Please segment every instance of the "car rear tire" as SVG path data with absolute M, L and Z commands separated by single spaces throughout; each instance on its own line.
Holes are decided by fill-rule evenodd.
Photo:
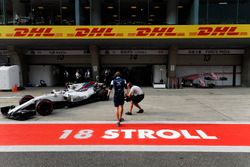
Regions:
M 40 115 L 45 116 L 50 115 L 52 113 L 53 109 L 53 105 L 52 101 L 51 101 L 47 99 L 44 99 L 42 100 L 38 102 L 37 102 L 36 106 L 36 110 Z
M 109 99 L 108 95 L 107 97 L 108 91 L 104 89 L 101 89 L 98 93 L 99 98 L 104 101 Z

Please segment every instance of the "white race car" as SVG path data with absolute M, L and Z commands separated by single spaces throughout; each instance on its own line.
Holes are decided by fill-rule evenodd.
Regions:
M 22 120 L 28 119 L 29 117 L 33 116 L 37 113 L 44 116 L 51 114 L 54 108 L 58 108 L 66 106 L 72 106 L 102 100 L 107 100 L 109 99 L 108 95 L 107 97 L 108 91 L 105 86 L 105 85 L 100 83 L 96 83 L 91 81 L 92 82 L 88 82 L 82 83 L 69 85 L 69 87 L 65 90 L 55 91 L 54 89 L 51 93 L 35 97 L 29 95 L 25 95 L 19 102 L 19 106 L 10 106 L 2 107 L 1 110 L 2 114 L 11 119 Z

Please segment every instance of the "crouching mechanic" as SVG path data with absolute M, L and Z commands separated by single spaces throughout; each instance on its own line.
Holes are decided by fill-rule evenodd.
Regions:
M 127 85 L 126 80 L 121 77 L 121 73 L 120 72 L 116 72 L 114 78 L 111 82 L 109 90 L 108 95 L 109 96 L 111 92 L 113 87 L 114 87 L 114 105 L 116 108 L 116 115 L 117 121 L 116 125 L 119 127 L 121 122 L 125 120 L 122 118 L 123 113 L 124 97 L 125 96 L 124 89 L 126 90 L 126 94 L 128 93 L 127 89 Z
M 140 87 L 138 86 L 133 85 L 130 83 L 128 83 L 127 86 L 128 89 L 130 89 L 129 94 L 128 93 L 126 101 L 130 101 L 130 110 L 124 114 L 128 115 L 132 115 L 132 113 L 133 105 L 134 105 L 140 110 L 136 113 L 142 113 L 145 111 L 140 107 L 139 103 L 144 99 L 144 93 Z

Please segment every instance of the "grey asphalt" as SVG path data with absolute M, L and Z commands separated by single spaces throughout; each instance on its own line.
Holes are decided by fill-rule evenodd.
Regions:
M 215 121 L 234 122 L 250 122 L 250 88 L 225 88 L 203 89 L 190 88 L 178 89 L 155 89 L 148 87 L 143 87 L 145 94 L 145 99 L 141 104 L 145 111 L 142 115 L 135 112 L 132 116 L 123 115 L 126 121 L 185 121 L 189 122 L 196 121 L 217 122 Z M 70 166 L 108 166 L 112 167 L 125 166 L 141 166 L 188 167 L 250 167 L 250 153 L 240 153 L 196 152 L 127 152 L 121 151 L 119 152 L 4 152 L 0 153 L 0 167 L 19 167 L 34 166 L 38 167 L 57 166 L 63 167 Z M 48 116 L 38 116 L 26 121 L 47 121 L 51 122 L 56 121 L 115 121 L 113 102 L 112 98 L 108 101 L 103 101 L 89 104 L 72 108 L 66 108 L 54 110 L 52 115 Z M 0 92 L 0 107 L 12 104 L 18 104 L 19 98 L 26 94 L 30 94 L 36 96 L 49 92 L 53 89 L 62 89 L 57 87 L 55 88 L 27 88 L 26 90 L 20 91 L 14 93 L 10 92 Z M 10 122 L 15 121 L 0 117 L 0 122 Z M 128 110 L 129 105 L 125 103 L 125 111 Z
M 71 166 L 78 167 L 133 167 L 137 166 L 144 167 L 249 167 L 250 161 L 250 154 L 242 153 L 192 153 L 162 152 L 158 153 L 146 152 L 87 152 L 67 153 L 57 152 L 51 153 L 0 153 L 0 166 L 3 167 L 73 167 Z
M 132 116 L 123 115 L 126 121 L 246 121 L 246 122 L 250 121 L 250 88 L 225 88 L 203 89 L 190 88 L 178 89 L 155 89 L 148 87 L 144 87 L 143 89 L 145 93 L 145 99 L 140 103 L 146 113 L 140 114 L 136 114 L 137 109 L 135 108 Z M 72 108 L 66 108 L 54 110 L 52 114 L 48 116 L 37 116 L 27 121 L 115 121 L 114 109 L 112 99 L 112 95 L 109 101 L 102 101 L 85 105 Z M 53 89 L 63 89 L 58 87 L 54 88 L 50 88 L 28 88 L 25 90 L 13 93 L 11 92 L 0 92 L 0 107 L 13 104 L 17 105 L 19 100 L 24 95 L 29 94 L 36 96 L 48 93 Z M 124 112 L 128 111 L 129 103 L 125 103 Z M 9 121 L 14 121 L 0 117 L 0 122 Z

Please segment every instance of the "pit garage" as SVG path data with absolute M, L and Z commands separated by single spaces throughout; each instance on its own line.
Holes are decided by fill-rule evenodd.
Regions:
M 39 85 L 41 80 L 44 80 L 48 86 L 61 85 L 65 84 L 64 83 L 64 73 L 66 70 L 69 74 L 69 82 L 75 82 L 75 74 L 76 70 L 80 70 L 79 71 L 82 75 L 89 69 L 91 69 L 91 56 L 88 50 L 29 50 L 26 52 L 26 56 L 29 57 L 28 61 L 29 67 L 28 65 L 29 84 L 33 85 Z
M 154 83 L 164 84 L 163 88 L 173 88 L 171 81 L 184 78 L 191 75 L 197 75 L 198 78 L 205 74 L 215 74 L 220 79 L 215 81 L 215 86 L 243 86 L 247 84 L 248 64 L 249 50 L 247 46 L 250 40 L 245 39 L 184 39 L 180 40 L 176 39 L 169 39 L 131 40 L 133 39 L 123 40 L 38 40 L 1 40 L 1 62 L 10 62 L 10 64 L 18 64 L 22 66 L 22 75 L 24 86 L 30 84 L 34 86 L 39 84 L 40 80 L 45 80 L 48 86 L 63 85 L 64 81 L 63 75 L 65 70 L 69 72 L 71 77 L 70 82 L 75 82 L 75 72 L 78 68 L 83 77 L 88 68 L 90 70 L 92 79 L 96 79 L 97 74 L 101 82 L 107 69 L 111 71 L 111 76 L 115 71 L 119 70 L 123 72 L 127 80 L 142 86 L 154 86 Z M 41 76 L 53 78 L 53 81 L 46 81 L 46 78 L 41 78 Z M 18 62 L 17 58 L 21 59 Z
M 89 50 L 28 50 L 25 55 L 29 57 L 28 62 L 29 66 L 28 70 L 29 76 L 29 81 L 31 85 L 35 85 L 39 84 L 40 80 L 46 81 L 48 86 L 57 85 L 62 85 L 63 83 L 63 74 L 65 70 L 69 72 L 70 82 L 75 82 L 75 73 L 77 69 L 84 78 L 84 74 L 87 70 L 92 69 L 91 64 L 91 55 Z M 109 75 L 113 76 L 116 71 L 121 71 L 126 79 L 131 82 L 137 84 L 145 86 L 150 86 L 152 85 L 154 66 L 156 64 L 165 64 L 167 60 L 167 56 L 168 50 L 134 50 L 117 49 L 113 50 L 99 50 L 101 66 L 100 64 L 99 80 L 103 82 L 105 75 L 105 71 L 109 70 Z
M 116 50 L 101 50 L 100 52 L 102 65 L 103 69 L 109 69 L 113 73 L 118 70 L 122 71 L 124 75 L 125 78 L 129 81 L 135 84 L 146 86 L 151 86 L 154 78 L 155 77 L 154 72 L 154 65 L 159 64 L 167 64 L 164 62 L 167 62 L 167 58 L 168 50 L 138 50 L 140 49 L 134 50 L 130 50 L 118 49 Z
M 241 68 L 242 56 L 244 53 L 244 49 L 216 49 L 212 50 L 200 49 L 195 49 L 193 50 L 178 50 L 177 62 L 176 73 L 177 78 L 182 78 L 185 86 L 193 86 L 193 84 L 200 84 L 197 82 L 204 82 L 204 84 L 214 84 L 214 86 L 241 86 L 241 75 L 242 73 Z
M 241 86 L 242 61 L 242 57 L 245 53 L 245 49 L 180 49 L 177 51 L 176 62 L 176 77 L 178 80 L 184 80 L 184 86 L 193 86 L 192 84 L 203 78 L 204 82 L 211 82 L 218 86 Z M 100 81 L 103 81 L 107 70 L 111 76 L 118 70 L 122 72 L 127 80 L 138 85 L 148 86 L 152 86 L 153 83 L 165 83 L 167 85 L 168 59 L 168 50 L 162 50 L 150 49 L 152 50 L 140 49 L 133 50 L 127 49 L 99 49 L 100 59 L 100 69 L 99 76 Z M 41 80 L 45 80 L 48 86 L 60 85 L 64 85 L 64 71 L 69 71 L 70 82 L 75 82 L 75 73 L 78 69 L 83 77 L 86 71 L 92 69 L 91 54 L 89 50 L 34 50 L 27 50 L 24 55 L 29 58 L 27 59 L 28 69 L 28 84 L 33 85 L 31 86 L 39 85 Z M 0 59 L 2 64 L 6 64 L 8 61 L 8 53 L 5 49 L 1 51 Z M 214 74 L 218 77 L 213 81 L 206 81 L 209 75 Z

